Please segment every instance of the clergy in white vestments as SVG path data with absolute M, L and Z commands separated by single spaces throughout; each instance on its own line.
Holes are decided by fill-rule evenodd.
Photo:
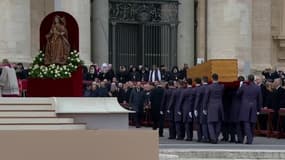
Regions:
M 1 68 L 0 83 L 1 91 L 1 95 L 4 97 L 15 97 L 19 96 L 19 91 L 18 82 L 15 69 L 12 67 L 7 59 L 4 59 L 2 62 Z

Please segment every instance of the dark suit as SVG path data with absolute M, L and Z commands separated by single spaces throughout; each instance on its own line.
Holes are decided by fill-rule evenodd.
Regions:
M 239 120 L 243 123 L 244 131 L 244 132 L 247 137 L 247 143 L 250 144 L 252 143 L 253 139 L 253 130 L 255 126 L 255 124 L 257 120 L 257 112 L 259 112 L 262 106 L 262 95 L 260 87 L 255 84 L 252 82 L 248 83 L 250 84 L 245 84 L 240 87 L 237 93 L 237 94 L 241 96 L 241 107 L 239 116 Z
M 109 97 L 108 90 L 106 87 L 101 87 L 97 88 L 96 93 L 97 91 L 97 97 Z
M 196 117 L 197 125 L 198 129 L 197 130 L 198 141 L 204 140 L 202 141 L 208 141 L 208 133 L 207 120 L 207 116 L 203 114 L 203 107 L 202 107 L 206 86 L 207 88 L 207 85 L 203 85 L 195 88 L 196 92 L 196 96 L 195 100 L 194 109 L 195 110 L 198 112 L 198 116 Z
M 171 96 L 171 89 L 167 89 L 166 91 L 165 89 L 163 96 L 160 107 L 160 112 L 162 113 L 161 118 L 159 131 L 159 135 L 162 136 L 163 136 L 163 132 L 164 124 L 165 114 L 167 113 L 167 120 L 169 120 L 169 125 L 171 125 L 170 118 L 171 120 L 170 113 L 167 112 L 169 103 L 169 100 Z M 175 135 L 172 128 L 170 127 L 169 126 L 169 131 L 170 137 L 175 137 Z
M 241 126 L 239 118 L 240 111 L 241 105 L 241 97 L 237 95 L 237 89 L 235 90 L 233 90 L 231 96 L 232 94 L 232 102 L 230 112 L 229 120 L 231 124 L 232 127 L 231 128 L 232 130 L 230 132 L 232 141 L 236 141 L 235 138 L 235 134 L 237 134 L 238 142 L 242 142 L 244 137 L 244 135 Z
M 224 85 L 218 83 L 215 83 L 208 85 L 207 89 L 206 87 L 205 97 L 203 105 L 203 109 L 207 111 L 207 114 L 208 128 L 211 141 L 216 143 L 218 139 L 220 133 L 221 127 L 221 122 L 222 122 L 224 117 L 223 106 L 223 101 Z
M 178 104 L 181 104 L 182 108 L 182 122 L 184 123 L 187 137 L 186 136 L 187 140 L 192 140 L 193 136 L 193 122 L 194 112 L 195 94 L 195 89 L 191 88 L 187 88 L 182 91 L 180 99 Z
M 136 127 L 140 127 L 141 117 L 143 113 L 145 98 L 146 100 L 146 95 L 144 91 L 142 90 L 144 89 L 138 88 L 140 89 L 136 88 L 132 88 L 134 89 L 132 90 L 130 96 L 129 103 L 132 108 L 136 113 L 135 114 Z
M 173 112 L 173 120 L 175 124 L 176 132 L 178 140 L 179 139 L 183 139 L 185 135 L 183 131 L 184 127 L 183 123 L 182 122 L 182 111 L 181 104 L 179 104 L 178 99 L 181 95 L 182 91 L 182 88 L 178 88 L 171 91 L 173 92 L 171 95 L 168 109 L 170 107 Z
M 151 112 L 153 123 L 153 129 L 157 129 L 158 125 L 159 127 L 159 122 L 161 121 L 160 114 L 160 107 L 162 100 L 164 92 L 164 89 L 161 87 L 157 87 L 153 89 L 150 93 L 150 99 L 149 97 L 151 104 Z
M 273 125 L 275 130 L 279 129 L 277 125 L 278 119 L 278 115 L 279 115 L 278 113 L 280 108 L 284 108 L 285 104 L 284 102 L 285 96 L 285 89 L 281 87 L 278 87 L 277 89 L 273 91 L 272 100 L 273 104 L 272 102 L 273 110 L 275 111 L 273 119 Z

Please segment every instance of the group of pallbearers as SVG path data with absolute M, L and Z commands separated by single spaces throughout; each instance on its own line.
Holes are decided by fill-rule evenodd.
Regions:
M 239 80 L 239 87 L 230 94 L 231 102 L 230 106 L 227 106 L 228 111 L 224 112 L 224 100 L 225 88 L 224 84 L 219 83 L 219 78 L 218 74 L 212 74 L 212 83 L 208 84 L 208 77 L 196 78 L 193 86 L 192 79 L 187 79 L 186 83 L 181 81 L 173 82 L 168 82 L 166 88 L 159 85 L 152 89 L 149 96 L 153 121 L 153 129 L 159 128 L 159 136 L 163 138 L 163 130 L 165 122 L 167 122 L 169 129 L 169 139 L 173 139 L 191 141 L 193 140 L 193 126 L 196 126 L 197 132 L 198 142 L 218 143 L 225 116 L 230 118 L 230 129 L 227 134 L 230 134 L 231 142 L 240 143 L 252 144 L 253 140 L 254 130 L 258 115 L 262 105 L 262 95 L 260 87 L 254 83 L 254 76 L 249 74 L 248 79 L 245 83 L 244 78 L 240 77 Z M 139 116 L 138 114 L 136 123 L 139 123 Z

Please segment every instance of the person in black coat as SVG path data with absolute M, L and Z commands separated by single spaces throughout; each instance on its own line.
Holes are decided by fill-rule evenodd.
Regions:
M 131 73 L 130 71 L 129 74 L 129 79 L 130 81 L 134 81 L 135 82 L 140 81 L 141 78 L 139 73 L 136 68 L 137 67 L 132 67 Z
M 164 81 L 169 81 L 170 79 L 170 73 L 167 69 L 165 65 L 162 65 L 160 70 L 161 72 L 161 80 Z
M 179 70 L 177 66 L 174 66 L 172 69 L 172 70 L 170 74 L 170 80 L 175 81 L 179 81 L 177 80 L 183 79 L 183 77 L 181 73 L 180 74 Z
M 25 69 L 22 63 L 18 63 L 15 70 L 16 70 L 16 74 L 17 78 L 23 80 L 23 79 L 27 79 L 28 77 L 28 71 L 26 70 Z
M 127 71 L 125 66 L 120 66 L 119 72 L 118 72 L 116 77 L 119 82 L 122 83 L 126 83 L 128 81 L 128 77 L 129 75 L 128 71 Z
M 169 87 L 169 86 L 173 86 L 173 82 L 169 82 L 165 85 L 164 92 L 161 103 L 160 108 L 160 120 L 159 135 L 161 137 L 163 137 L 163 133 L 164 125 L 165 117 L 167 116 L 165 116 L 167 112 L 167 108 L 169 100 L 171 93 Z M 169 133 L 171 133 L 170 131 Z
M 262 73 L 263 76 L 265 76 L 265 79 L 273 81 L 274 80 L 278 78 L 280 78 L 280 76 L 277 71 L 278 70 L 274 70 L 269 68 L 270 69 L 265 69 Z
M 126 104 L 126 94 L 125 96 L 126 93 L 123 87 L 123 85 L 124 84 L 120 83 L 118 85 L 118 90 L 117 99 L 120 104 Z
M 273 85 L 275 89 L 273 92 L 273 104 L 272 104 L 274 112 L 275 112 L 273 116 L 273 126 L 275 130 L 280 129 L 277 125 L 278 119 L 278 115 L 279 117 L 278 113 L 280 109 L 281 108 L 285 106 L 285 101 L 284 103 L 285 95 L 285 89 L 283 88 L 282 87 L 282 83 L 280 78 L 274 80 Z
M 96 66 L 92 65 L 89 67 L 89 71 L 86 75 L 86 76 L 85 80 L 88 81 L 94 81 L 97 76 L 97 73 L 95 71 L 95 67 Z
M 89 95 L 89 97 L 98 97 L 98 86 L 96 82 L 92 82 L 91 89 Z
M 144 104 L 146 99 L 146 95 L 144 90 L 142 89 L 141 82 L 137 82 L 136 87 L 132 89 L 130 96 L 129 103 L 129 104 L 135 112 L 135 118 L 136 128 L 140 128 L 141 126 L 141 120 L 144 108 Z
M 176 137 L 176 130 L 174 118 L 174 105 L 170 104 L 171 98 L 171 97 L 175 96 L 173 95 L 176 88 L 174 85 L 173 81 L 171 81 L 167 84 L 169 84 L 169 89 L 167 89 L 166 94 L 164 96 L 162 104 L 165 104 L 161 108 L 161 114 L 164 110 L 164 107 L 165 105 L 166 111 L 166 115 L 169 125 L 169 135 L 168 139 L 175 139 Z
M 97 97 L 109 97 L 109 92 L 106 86 L 105 82 L 101 82 L 99 88 L 97 88 Z
M 147 70 L 143 67 L 141 70 L 140 75 L 142 83 L 143 82 L 148 82 L 149 76 L 149 74 Z
M 150 97 L 149 98 L 151 106 L 151 115 L 153 123 L 153 129 L 156 130 L 159 126 L 159 122 L 162 121 L 160 115 L 160 107 L 164 93 L 164 89 L 163 89 L 161 84 L 159 83 L 158 83 L 155 88 L 152 89 L 150 93 Z

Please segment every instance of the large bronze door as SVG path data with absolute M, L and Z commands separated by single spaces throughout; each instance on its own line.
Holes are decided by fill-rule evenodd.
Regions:
M 121 65 L 146 65 L 150 66 L 154 64 L 170 66 L 176 65 L 177 44 L 177 29 L 178 21 L 177 12 L 178 4 L 177 0 L 123 0 L 109 0 L 110 5 L 109 50 L 109 60 L 117 68 Z

